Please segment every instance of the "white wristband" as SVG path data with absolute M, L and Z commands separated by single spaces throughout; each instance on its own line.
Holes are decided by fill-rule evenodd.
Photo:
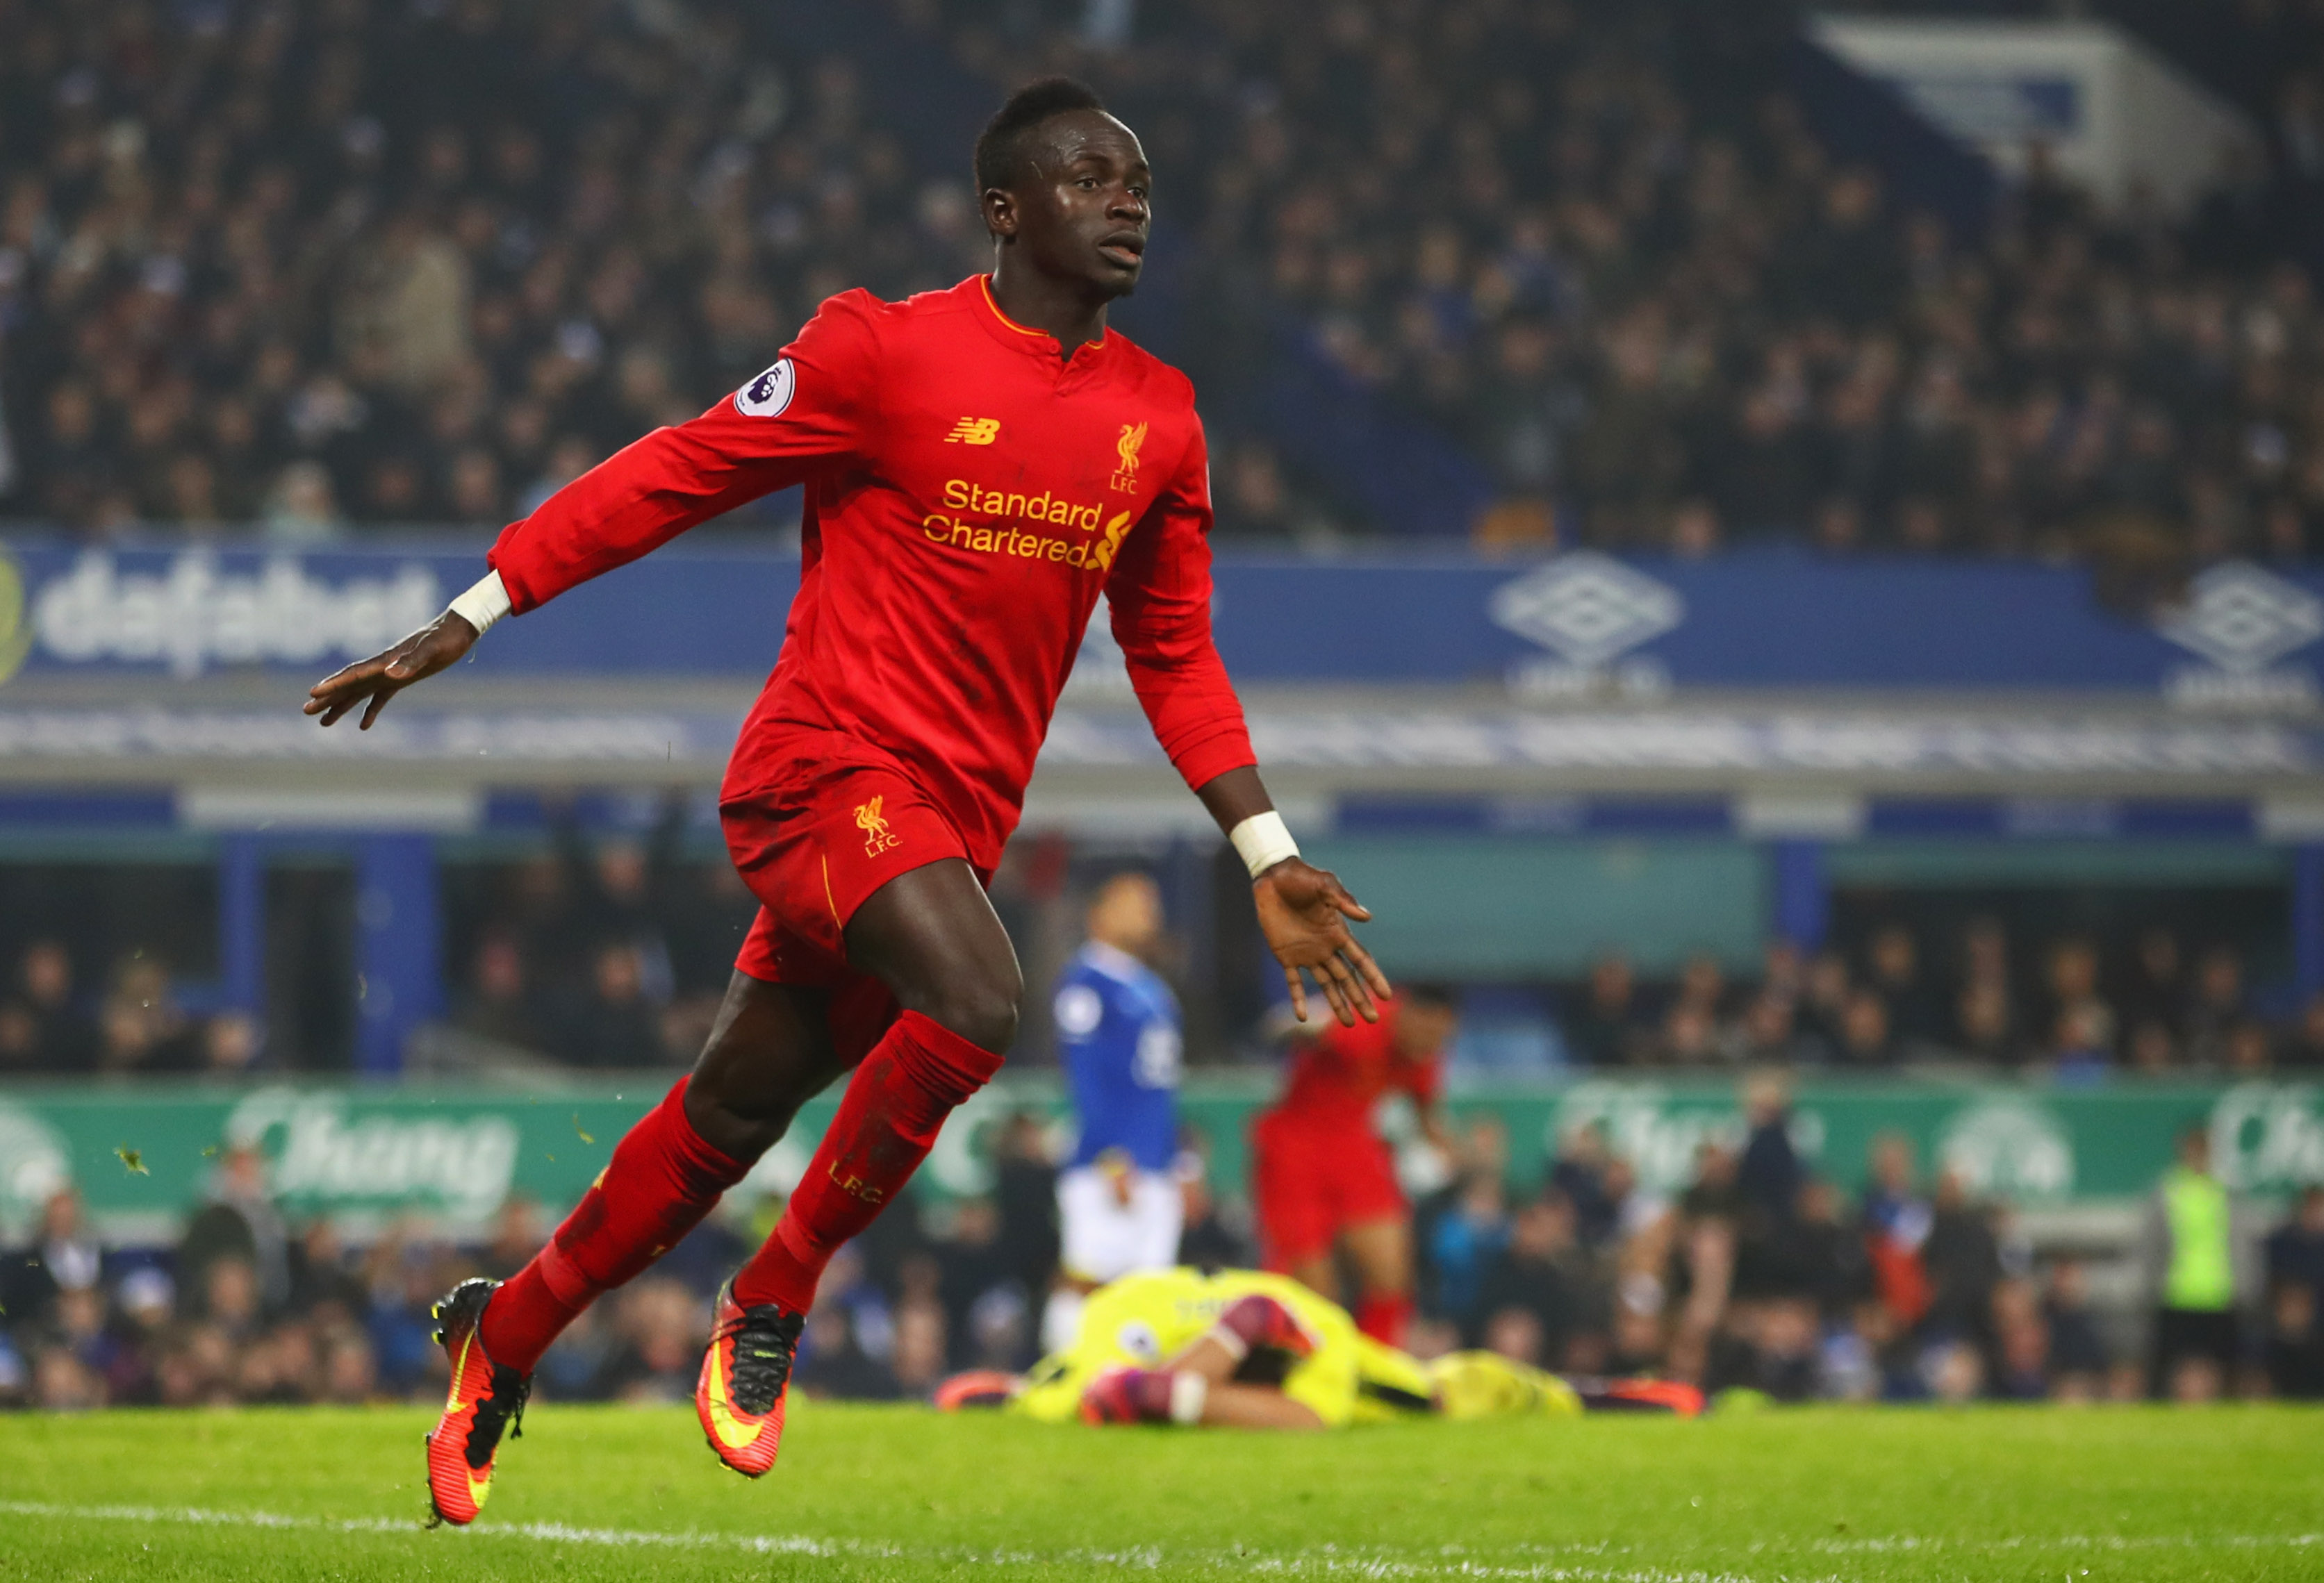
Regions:
M 1206 1332 L 1204 1339 L 1222 1348 L 1238 1367 L 1248 1358 L 1250 1349 L 1250 1345 L 1245 1339 L 1223 1324 L 1217 1324 Z
M 1173 1423 L 1192 1428 L 1200 1424 L 1206 1402 L 1209 1381 L 1204 1376 L 1189 1371 L 1179 1371 L 1172 1374 L 1169 1406 L 1169 1416 Z
M 448 610 L 469 622 L 480 636 L 498 621 L 511 613 L 512 603 L 500 574 L 495 569 L 450 603 Z
M 1236 825 L 1228 839 L 1243 860 L 1252 879 L 1278 862 L 1298 855 L 1298 849 L 1280 815 L 1272 810 L 1249 817 Z

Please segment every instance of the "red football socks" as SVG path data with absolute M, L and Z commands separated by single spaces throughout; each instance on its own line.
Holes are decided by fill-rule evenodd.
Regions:
M 1228 1305 L 1206 1336 L 1225 1349 L 1239 1366 L 1253 1350 L 1273 1349 L 1303 1358 L 1314 1350 L 1314 1342 L 1291 1310 L 1278 1299 L 1264 1293 L 1250 1293 Z
M 747 1174 L 751 1163 L 734 1160 L 704 1141 L 684 1114 L 687 1079 L 681 1078 L 659 1106 L 641 1119 L 616 1146 L 608 1165 L 540 1252 L 491 1297 L 479 1327 L 485 1351 L 494 1364 L 530 1373 L 558 1334 L 601 1293 L 627 1283 L 686 1236 L 731 1187 Z
M 1174 1393 L 1179 1376 L 1168 1370 L 1130 1370 L 1123 1384 L 1123 1397 L 1135 1410 L 1139 1422 L 1167 1423 L 1173 1421 Z
M 1364 1334 L 1388 1346 L 1402 1348 L 1415 1305 L 1408 1294 L 1368 1294 L 1360 1298 L 1355 1312 L 1357 1328 Z
M 1003 1060 L 917 1012 L 905 1011 L 865 1057 L 850 1080 L 841 1105 L 774 1231 L 733 1280 L 734 1300 L 745 1307 L 771 1302 L 799 1313 L 811 1307 L 819 1276 L 834 1252 L 868 1226 L 908 1181 L 932 1146 L 946 1116 L 992 1077 Z

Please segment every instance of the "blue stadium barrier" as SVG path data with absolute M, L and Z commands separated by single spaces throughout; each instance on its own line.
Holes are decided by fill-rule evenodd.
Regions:
M 2198 575 L 2181 605 L 2144 617 L 2106 609 L 2084 570 L 2023 563 L 1868 557 L 1841 560 L 1789 549 L 1741 550 L 1705 560 L 1617 559 L 1586 551 L 1527 561 L 1405 550 L 1324 560 L 1227 547 L 1217 557 L 1214 620 L 1222 653 L 1242 683 L 1452 684 L 1509 682 L 1522 696 L 1554 696 L 1605 682 L 1633 697 L 1688 687 L 2165 695 L 2190 703 L 2297 704 L 2316 696 L 2312 649 L 2324 635 L 2324 570 L 2230 562 Z M 22 598 L 0 601 L 0 683 L 13 674 L 193 676 L 252 670 L 310 676 L 377 650 L 427 620 L 484 570 L 484 534 L 307 550 L 171 546 L 91 550 L 32 536 L 0 541 L 0 584 L 21 587 Z M 773 663 L 798 577 L 797 555 L 683 542 L 499 628 L 477 653 L 478 674 L 761 677 Z

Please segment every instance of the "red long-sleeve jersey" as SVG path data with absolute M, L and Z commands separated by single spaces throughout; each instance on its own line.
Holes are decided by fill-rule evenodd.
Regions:
M 1015 825 L 1038 752 L 1101 590 L 1133 684 L 1160 743 L 1191 787 L 1254 761 L 1242 713 L 1211 638 L 1208 460 L 1189 381 L 1114 331 L 1062 358 L 1057 340 L 1006 318 L 982 276 L 892 305 L 857 290 L 830 299 L 770 369 L 696 419 L 650 433 L 562 490 L 502 535 L 489 556 L 520 614 L 745 501 L 795 483 L 806 484 L 803 574 L 777 665 L 742 729 L 722 788 L 727 802 L 771 792 L 817 764 L 860 761 L 903 772 L 952 817 L 974 862 L 990 869 Z
M 1358 1137 L 1370 1136 L 1373 1114 L 1380 1100 L 1392 1091 L 1404 1091 L 1423 1106 L 1434 1101 L 1441 1085 L 1441 1051 L 1416 1057 L 1405 1056 L 1396 1046 L 1396 1030 L 1402 1008 L 1393 1000 L 1383 1006 L 1380 1021 L 1343 1026 L 1327 1022 L 1318 1035 L 1297 1048 L 1283 1096 L 1271 1113 L 1280 1126 Z

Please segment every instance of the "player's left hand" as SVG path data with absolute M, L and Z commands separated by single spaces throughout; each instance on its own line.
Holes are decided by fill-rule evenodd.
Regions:
M 1352 1026 L 1359 1017 L 1370 1023 L 1379 1020 L 1378 1001 L 1390 997 L 1391 987 L 1368 952 L 1353 936 L 1348 921 L 1370 921 L 1371 915 L 1332 874 L 1293 856 L 1268 869 L 1253 881 L 1254 899 L 1262 932 L 1284 971 L 1296 1017 L 1307 1020 L 1307 989 L 1304 975 L 1311 975 L 1340 1024 Z
M 360 706 L 364 708 L 357 728 L 368 732 L 391 698 L 404 688 L 456 663 L 473 648 L 480 634 L 466 617 L 448 610 L 386 651 L 343 668 L 312 686 L 301 713 L 321 716 L 319 723 L 327 728 Z

